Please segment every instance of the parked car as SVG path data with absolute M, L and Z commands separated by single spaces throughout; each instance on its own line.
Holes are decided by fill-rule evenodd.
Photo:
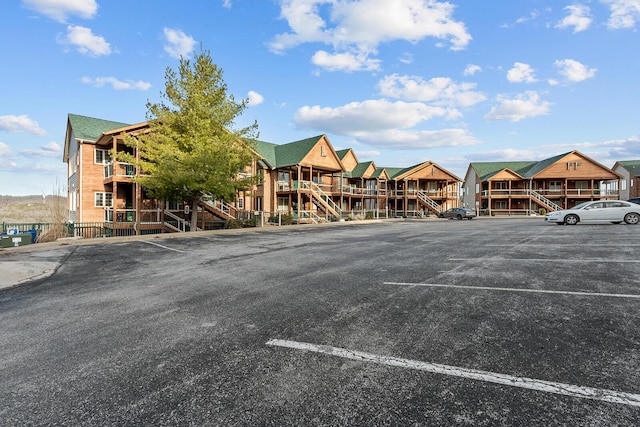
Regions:
M 476 217 L 476 213 L 472 210 L 467 208 L 452 208 L 438 214 L 438 218 L 455 218 L 461 220 L 464 218 L 470 220 Z
M 626 201 L 633 203 L 638 204 L 640 204 L 640 197 L 636 197 L 638 198 L 632 198 Z
M 574 225 L 579 222 L 588 221 L 607 221 L 616 224 L 623 222 L 630 224 L 638 224 L 640 221 L 640 205 L 624 201 L 613 200 L 611 201 L 590 201 L 579 204 L 570 209 L 551 212 L 545 215 L 545 221 L 552 223 Z

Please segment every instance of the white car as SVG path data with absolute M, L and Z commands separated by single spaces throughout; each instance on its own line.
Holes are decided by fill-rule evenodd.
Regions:
M 574 225 L 579 222 L 588 221 L 607 221 L 616 224 L 623 222 L 630 224 L 638 224 L 640 221 L 640 205 L 624 201 L 615 200 L 605 201 L 601 200 L 599 201 L 590 201 L 579 204 L 570 209 L 551 212 L 545 215 L 545 221 L 550 223 Z

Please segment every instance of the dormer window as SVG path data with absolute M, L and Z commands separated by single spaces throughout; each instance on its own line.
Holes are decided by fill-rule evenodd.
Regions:
M 327 155 L 325 150 L 325 146 L 322 145 L 320 148 L 321 148 L 321 155 L 322 157 L 326 157 Z

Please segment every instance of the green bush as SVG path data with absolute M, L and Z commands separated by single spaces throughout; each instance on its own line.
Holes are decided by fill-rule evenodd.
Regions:
M 367 211 L 365 215 L 365 219 L 368 220 L 372 220 L 373 218 L 373 212 L 369 211 Z

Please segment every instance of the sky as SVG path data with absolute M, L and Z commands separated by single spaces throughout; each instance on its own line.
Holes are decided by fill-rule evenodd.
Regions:
M 360 162 L 373 161 L 379 167 L 407 167 L 431 160 L 462 179 L 472 161 L 535 161 L 576 150 L 611 168 L 616 161 L 640 159 L 640 0 L 508 0 L 496 1 L 456 0 L 155 0 L 151 2 L 112 0 L 6 0 L 0 7 L 0 195 L 66 194 L 66 165 L 62 159 L 68 113 L 133 124 L 146 121 L 147 102 L 158 102 L 165 87 L 165 70 L 176 70 L 181 58 L 192 58 L 202 47 L 223 71 L 223 79 L 235 100 L 248 99 L 248 107 L 236 122 L 238 129 L 257 120 L 260 140 L 282 144 L 326 133 L 335 149 L 353 148 Z

